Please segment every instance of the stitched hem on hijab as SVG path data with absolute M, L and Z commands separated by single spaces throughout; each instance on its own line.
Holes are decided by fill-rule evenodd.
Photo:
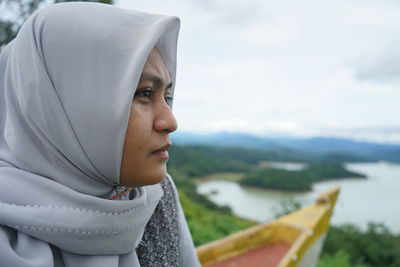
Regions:
M 111 196 L 106 199 L 111 200 L 113 200 L 125 195 L 129 193 L 133 188 L 134 187 L 121 186 L 117 186 L 113 191 L 114 195 Z

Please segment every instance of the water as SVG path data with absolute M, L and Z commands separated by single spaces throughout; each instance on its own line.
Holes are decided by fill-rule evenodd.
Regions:
M 378 162 L 376 163 L 356 163 L 346 164 L 347 169 L 361 173 L 366 174 L 369 179 L 356 179 L 334 180 L 314 184 L 312 192 L 302 193 L 287 193 L 242 187 L 235 182 L 214 180 L 200 183 L 198 187 L 198 192 L 204 194 L 212 192 L 218 192 L 208 195 L 210 199 L 218 204 L 230 206 L 235 214 L 242 217 L 252 219 L 261 222 L 266 222 L 273 219 L 280 206 L 280 202 L 289 197 L 297 199 L 301 201 L 305 204 L 309 204 L 313 202 L 318 194 L 325 191 L 332 186 L 338 184 L 342 187 L 332 220 L 332 224 L 352 223 L 356 224 L 364 229 L 369 221 L 382 222 L 394 232 L 400 233 L 400 164 L 396 164 L 385 162 Z M 285 168 L 285 165 L 279 164 L 280 167 Z M 289 169 L 294 165 L 288 165 Z

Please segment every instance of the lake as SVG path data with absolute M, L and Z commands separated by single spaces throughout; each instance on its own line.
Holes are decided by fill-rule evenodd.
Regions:
M 261 222 L 266 222 L 272 219 L 281 206 L 281 202 L 288 198 L 293 198 L 298 200 L 306 205 L 312 203 L 318 194 L 325 191 L 333 185 L 340 185 L 341 189 L 332 219 L 333 224 L 351 223 L 356 224 L 365 229 L 368 222 L 372 221 L 377 222 L 381 222 L 388 226 L 393 232 L 400 233 L 400 164 L 385 162 L 378 162 L 374 163 L 355 163 L 345 164 L 348 170 L 355 171 L 367 175 L 368 179 L 344 179 L 327 181 L 314 184 L 312 191 L 303 193 L 286 193 L 261 189 L 241 187 L 238 183 L 232 181 L 214 180 L 199 182 L 197 192 L 207 195 L 209 199 L 218 204 L 229 206 L 236 215 Z M 291 170 L 300 169 L 301 165 L 296 166 L 291 163 L 276 163 L 273 167 Z

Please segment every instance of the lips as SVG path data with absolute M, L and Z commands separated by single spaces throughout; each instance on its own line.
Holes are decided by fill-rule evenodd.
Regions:
M 167 151 L 172 144 L 173 143 L 167 143 L 167 144 L 152 152 L 153 153 L 155 153 Z
M 152 152 L 152 156 L 153 155 L 163 160 L 164 161 L 169 159 L 168 148 L 172 145 L 171 143 L 167 143 L 167 144 L 156 150 Z

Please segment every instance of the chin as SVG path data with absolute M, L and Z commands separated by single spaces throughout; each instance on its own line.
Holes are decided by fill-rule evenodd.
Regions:
M 156 177 L 152 177 L 151 179 L 146 180 L 146 184 L 144 185 L 152 185 L 160 183 L 166 176 L 166 174 L 164 175 L 160 175 Z
M 153 170 L 151 173 L 147 173 L 142 176 L 140 182 L 141 186 L 158 184 L 159 183 L 167 176 L 166 168 L 159 168 L 161 169 L 156 170 L 158 169 Z
M 151 184 L 155 184 L 159 183 L 165 178 L 167 174 L 166 170 L 163 170 L 161 171 L 151 179 L 149 179 L 149 182 L 151 182 Z
M 160 165 L 154 166 L 155 165 L 149 166 L 145 166 L 147 167 L 141 170 L 138 170 L 125 177 L 125 179 L 123 179 L 124 183 L 121 182 L 122 185 L 132 187 L 138 187 L 142 186 L 158 184 L 159 183 L 166 177 L 167 173 L 166 164 L 163 164 L 161 167 Z

